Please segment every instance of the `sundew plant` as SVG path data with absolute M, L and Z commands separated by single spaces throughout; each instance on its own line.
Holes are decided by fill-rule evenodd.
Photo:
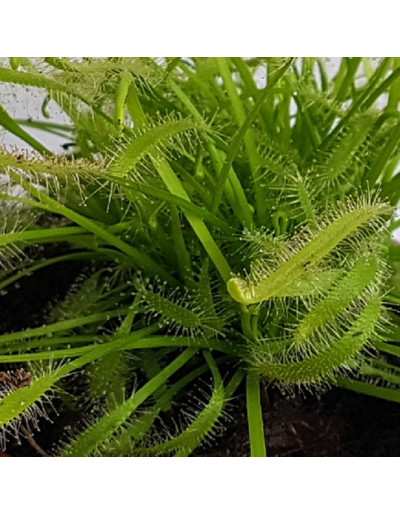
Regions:
M 70 120 L 66 125 L 49 120 L 16 119 L 0 105 L 0 125 L 30 147 L 29 151 L 0 150 L 0 292 L 5 295 L 17 282 L 23 295 L 25 277 L 45 268 L 50 282 L 54 264 L 77 261 L 83 271 L 64 299 L 53 302 L 42 325 L 0 335 L 0 434 L 5 447 L 15 438 L 29 437 L 49 419 L 67 410 L 72 401 L 82 407 L 82 423 L 62 437 L 51 454 L 62 456 L 187 456 L 196 452 L 229 423 L 226 411 L 230 401 L 245 390 L 251 456 L 267 455 L 259 389 L 270 384 L 284 390 L 317 392 L 336 386 L 400 403 L 399 330 L 396 304 L 400 304 L 399 269 L 400 252 L 391 235 L 399 225 L 394 212 L 400 197 L 400 113 L 400 60 L 392 59 L 343 58 L 336 74 L 327 73 L 325 58 L 91 58 L 73 59 L 48 57 L 42 59 L 10 58 L 0 69 L 0 82 L 45 91 L 42 113 L 56 104 Z M 29 129 L 64 135 L 69 151 L 55 156 Z M 54 250 L 47 258 L 46 247 Z

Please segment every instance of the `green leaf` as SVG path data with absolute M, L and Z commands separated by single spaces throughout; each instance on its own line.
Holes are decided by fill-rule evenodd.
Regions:
M 372 226 L 390 211 L 386 204 L 376 203 L 361 199 L 358 203 L 353 205 L 349 203 L 336 213 L 334 219 L 323 224 L 317 232 L 311 232 L 311 236 L 300 241 L 301 248 L 293 252 L 276 270 L 269 273 L 263 271 L 262 266 L 253 273 L 256 277 L 249 281 L 239 278 L 231 278 L 227 285 L 230 295 L 238 302 L 246 305 L 258 303 L 282 295 L 289 285 L 303 278 L 308 268 L 316 266 L 342 242 L 360 232 L 362 228 Z
M 104 441 L 111 437 L 118 428 L 123 425 L 141 404 L 164 384 L 168 379 L 172 375 L 191 359 L 195 352 L 193 349 L 187 349 L 182 353 L 156 376 L 145 384 L 142 388 L 134 392 L 130 398 L 101 418 L 88 428 L 66 447 L 63 452 L 63 456 L 88 456 L 94 452 Z
M 164 145 L 178 135 L 182 133 L 196 129 L 196 124 L 190 119 L 168 121 L 152 127 L 142 127 L 139 135 L 133 134 L 128 141 L 118 153 L 111 163 L 108 172 L 109 176 L 118 178 L 125 177 L 132 171 L 139 162 L 146 157 L 150 157 L 158 158 Z
M 0 104 L 0 124 L 8 131 L 28 144 L 34 149 L 38 151 L 41 155 L 50 155 L 51 153 L 48 149 L 33 137 L 29 133 L 22 129 L 20 125 L 12 118 L 9 115 L 4 108 Z

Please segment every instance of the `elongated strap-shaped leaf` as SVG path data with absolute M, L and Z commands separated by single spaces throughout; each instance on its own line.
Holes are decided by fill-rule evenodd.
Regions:
M 187 210 L 183 209 L 184 214 L 192 227 L 196 235 L 224 280 L 228 280 L 231 274 L 230 266 L 221 251 L 204 222 L 198 217 Z M 190 202 L 190 198 L 177 175 L 175 173 L 168 161 L 158 153 L 154 155 L 150 155 L 152 161 L 160 177 L 166 186 L 170 193 Z M 120 158 L 123 159 L 124 164 L 128 166 L 128 172 L 131 167 L 130 161 L 123 158 L 121 153 Z M 137 154 L 137 149 L 135 149 L 134 157 Z M 141 146 L 143 147 L 143 140 Z M 146 143 L 144 146 L 146 148 Z
M 20 85 L 30 86 L 50 90 L 60 91 L 68 93 L 71 93 L 70 88 L 64 84 L 50 78 L 45 75 L 38 73 L 23 72 L 5 68 L 0 68 L 0 81 Z
M 223 189 L 226 194 L 229 201 L 234 212 L 236 212 L 239 219 L 249 230 L 252 225 L 252 212 L 249 205 L 241 184 L 233 169 L 230 167 L 227 175 L 221 186 L 221 190 Z M 169 83 L 171 88 L 196 121 L 202 125 L 206 124 L 202 116 L 190 99 L 173 81 Z M 211 157 L 218 172 L 222 171 L 222 164 L 223 154 L 217 150 L 209 136 L 205 133 L 205 142 Z M 237 152 L 240 147 L 239 141 L 233 141 L 232 146 L 237 142 Z M 218 207 L 218 202 L 216 202 L 213 211 L 216 212 Z M 230 165 L 233 161 L 234 157 L 233 155 Z
M 214 382 L 213 392 L 209 401 L 202 411 L 198 415 L 186 429 L 175 437 L 150 449 L 150 453 L 155 455 L 164 454 L 172 454 L 178 457 L 190 456 L 214 431 L 216 425 L 223 415 L 223 410 L 226 403 L 234 393 L 242 381 L 244 374 L 242 370 L 237 370 L 225 388 L 218 376 L 219 370 L 215 367 L 213 372 Z M 208 359 L 207 358 L 210 366 L 210 359 Z
M 318 231 L 312 234 L 308 242 L 304 243 L 302 248 L 287 259 L 274 271 L 257 280 L 249 281 L 239 278 L 233 278 L 229 280 L 227 285 L 229 293 L 238 302 L 244 304 L 254 304 L 279 296 L 286 290 L 289 284 L 294 283 L 302 278 L 307 268 L 315 266 L 319 263 L 328 255 L 343 241 L 359 232 L 361 228 L 369 225 L 373 226 L 375 222 L 388 212 L 388 205 L 363 201 L 354 206 L 349 205 L 343 213 L 339 213 L 333 221 L 329 222 Z
M 241 141 L 244 140 L 246 145 L 246 149 L 251 159 L 252 169 L 255 176 L 258 171 L 256 167 L 259 162 L 259 157 L 254 146 L 254 137 L 248 133 L 252 123 L 258 114 L 265 100 L 269 95 L 274 93 L 273 87 L 277 83 L 287 70 L 293 61 L 290 58 L 280 69 L 279 68 L 267 87 L 260 93 L 252 110 L 246 115 L 242 105 L 238 108 L 239 99 L 233 90 L 232 79 L 221 58 L 218 63 L 222 66 L 224 72 L 223 74 L 225 81 L 229 83 L 231 88 L 231 97 L 236 96 L 235 100 L 237 108 L 238 121 L 240 125 L 230 145 L 225 162 L 220 172 L 213 200 L 213 207 L 216 209 L 220 203 L 225 183 L 228 178 L 233 160 L 239 151 Z M 263 220 L 263 215 L 265 208 L 262 202 L 263 198 L 257 182 L 254 182 L 255 187 L 256 207 L 261 223 Z M 249 137 L 251 142 L 249 143 Z
M 110 176 L 125 177 L 130 171 L 134 169 L 138 162 L 145 157 L 151 155 L 157 157 L 160 152 L 160 148 L 169 140 L 180 134 L 196 128 L 195 123 L 189 119 L 168 121 L 160 125 L 148 128 L 141 129 L 142 133 L 136 137 L 132 138 L 112 162 L 108 172 Z
M 388 364 L 387 362 L 376 358 L 376 359 L 368 361 L 363 362 L 358 371 L 360 376 L 367 377 L 377 377 L 381 379 L 385 383 L 400 385 L 400 367 Z
M 52 334 L 58 332 L 64 332 L 75 328 L 106 321 L 125 314 L 128 312 L 128 308 L 123 308 L 110 311 L 97 313 L 72 319 L 64 320 L 43 326 L 30 329 L 30 328 L 20 331 L 0 335 L 0 345 L 14 341 L 22 340 L 30 338 Z
M 286 298 L 294 297 L 302 297 L 311 296 L 319 294 L 323 291 L 326 291 L 338 278 L 341 274 L 341 271 L 337 269 L 327 270 L 317 270 L 305 272 L 303 276 L 296 282 L 288 284 L 286 288 L 281 290 L 280 294 L 276 297 Z
M 47 156 L 45 160 L 20 155 L 16 155 L 5 151 L 0 151 L 0 168 L 6 168 L 10 167 L 14 169 L 21 169 L 31 174 L 39 176 L 55 176 L 68 181 L 71 177 L 100 178 L 104 173 L 102 166 L 97 163 L 82 159 L 71 160 L 63 156 Z
M 144 184 L 138 183 L 140 184 L 135 184 L 134 189 L 159 199 L 169 202 L 173 205 L 176 205 L 189 212 L 201 219 L 208 221 L 227 233 L 231 233 L 231 227 L 220 218 L 207 209 L 199 206 L 175 194 L 172 194 L 165 190 Z
M 363 114 L 353 119 L 349 125 L 345 135 L 341 136 L 339 134 L 339 141 L 330 154 L 328 158 L 324 163 L 324 170 L 323 178 L 332 181 L 337 179 L 344 174 L 348 167 L 351 163 L 357 151 L 365 141 L 373 126 L 376 120 L 376 116 L 367 115 Z
M 298 204 L 302 212 L 302 214 L 306 222 L 314 229 L 318 226 L 316 213 L 315 208 L 315 204 L 313 192 L 311 185 L 311 181 L 303 177 L 299 174 L 298 176 L 294 177 L 293 181 L 292 192 L 293 190 L 292 196 L 294 197 L 294 201 Z
M 4 334 L 0 335 L 0 345 L 1 345 L 15 341 L 51 334 L 58 332 L 64 332 L 76 328 L 112 319 L 112 318 L 120 316 L 127 313 L 129 309 L 125 308 L 126 309 L 118 309 L 106 312 L 102 312 L 80 317 L 73 319 L 65 320 L 39 327 L 30 329 L 29 328 L 21 331 L 8 334 Z
M 383 146 L 372 164 L 370 169 L 367 174 L 367 179 L 370 185 L 374 185 L 383 172 L 390 162 L 390 158 L 399 146 L 400 134 L 400 123 L 398 123 L 391 133 L 385 145 Z
M 185 295 L 182 291 L 168 297 L 165 293 L 153 291 L 145 287 L 139 289 L 138 294 L 141 300 L 145 305 L 145 312 L 160 316 L 162 321 L 172 329 L 176 329 L 176 333 L 180 331 L 184 334 L 197 335 L 207 335 L 211 336 L 217 332 L 214 327 L 218 324 L 218 318 L 209 307 L 205 308 L 193 295 Z
M 335 373 L 343 367 L 353 364 L 354 359 L 367 344 L 376 331 L 376 326 L 382 314 L 382 301 L 378 298 L 372 298 L 356 320 L 346 334 L 335 341 L 327 348 L 323 348 L 313 356 L 296 361 L 288 362 L 278 362 L 267 358 L 264 361 L 261 355 L 255 366 L 260 373 L 269 379 L 285 384 L 317 384 L 334 379 Z
M 124 424 L 140 405 L 160 387 L 195 354 L 195 350 L 191 349 L 187 349 L 166 367 L 157 375 L 132 395 L 129 399 L 101 418 L 87 429 L 66 447 L 63 453 L 64 456 L 88 456 L 102 443 L 110 437 L 120 426 Z
M 225 281 L 229 279 L 231 272 L 230 267 L 225 257 L 218 246 L 204 222 L 198 217 L 184 209 L 185 216 L 191 225 L 198 238 L 222 277 Z M 161 178 L 171 193 L 190 201 L 190 199 L 179 179 L 174 172 L 166 159 L 156 163 L 157 170 Z
M 19 388 L 5 396 L 0 402 L 0 428 L 1 428 L 16 419 L 31 408 L 38 402 L 42 401 L 46 394 L 61 378 L 93 361 L 102 357 L 111 352 L 119 350 L 122 346 L 115 342 L 114 343 L 100 345 L 89 351 L 80 357 L 64 365 L 53 371 L 34 380 L 30 386 Z M 140 339 L 143 335 L 143 331 L 138 331 L 137 334 L 131 334 L 130 337 Z
M 228 96 L 232 105 L 232 110 L 237 124 L 240 126 L 246 121 L 246 114 L 245 105 L 238 92 L 237 87 L 233 79 L 228 59 L 224 58 L 217 58 L 219 70 L 224 81 L 224 85 L 227 91 Z M 260 163 L 260 157 L 258 153 L 254 131 L 249 127 L 247 131 L 244 133 L 243 138 L 250 167 L 254 179 L 256 179 L 256 175 L 257 169 Z
M 128 363 L 123 352 L 113 352 L 100 359 L 93 363 L 89 372 L 90 388 L 90 393 L 94 399 L 105 396 L 109 406 L 113 403 L 121 403 L 123 399 L 128 372 Z M 129 335 L 137 311 L 135 308 L 135 301 L 130 310 L 121 324 L 116 333 L 117 338 Z
M 35 243 L 39 242 L 42 243 L 48 240 L 52 242 L 62 240 L 70 236 L 81 235 L 84 233 L 79 227 L 61 227 L 53 229 L 51 228 L 46 229 L 20 230 L 7 232 L 0 234 L 0 247 L 6 246 L 13 243 L 22 242 L 31 242 Z
M 351 303 L 359 299 L 367 287 L 372 285 L 377 276 L 379 268 L 379 259 L 374 256 L 370 255 L 369 256 L 360 258 L 353 267 L 337 284 L 328 294 L 329 295 L 316 305 L 301 321 L 297 327 L 294 336 L 295 343 L 300 346 L 311 336 L 325 325 L 334 320 L 338 315 L 349 307 Z
M 132 451 L 134 445 L 143 439 L 150 429 L 160 413 L 162 411 L 169 407 L 174 396 L 184 388 L 188 384 L 210 369 L 207 365 L 203 365 L 187 373 L 182 378 L 172 385 L 168 385 L 165 392 L 159 397 L 155 403 L 129 425 L 123 429 L 112 439 L 104 444 L 102 448 L 101 454 L 120 456 L 128 456 Z
M 20 352 L 45 348 L 48 353 L 49 351 L 48 358 L 52 349 L 60 346 L 64 348 L 67 346 L 70 348 L 85 343 L 100 343 L 101 339 L 96 333 L 86 333 L 83 335 L 70 335 L 54 337 L 41 337 L 19 342 L 13 342 L 1 349 L 2 353 L 6 354 L 7 352 L 17 354 L 19 358 L 23 353 Z M 3 358 L 9 358 L 11 355 L 0 355 L 0 360 Z M 26 362 L 30 361 L 30 357 L 26 357 Z M 31 356 L 34 354 L 28 354 Z
M 182 432 L 176 436 L 147 450 L 149 454 L 154 455 L 173 454 L 176 456 L 187 456 L 191 454 L 207 436 L 211 432 L 217 421 L 221 416 L 225 401 L 225 393 L 222 380 L 217 366 L 210 353 L 206 352 L 205 356 L 213 374 L 214 386 L 212 394 L 209 401 L 204 408 L 195 418 L 193 422 Z
M 390 65 L 390 59 L 385 57 L 381 62 L 370 79 L 363 92 L 354 99 L 350 108 L 332 131 L 330 131 L 321 145 L 322 148 L 327 147 L 329 142 L 333 140 L 334 138 L 358 112 L 364 111 L 369 108 L 376 99 L 391 83 L 397 79 L 400 73 L 400 69 L 393 71 L 386 80 L 380 82 L 382 78 L 387 72 Z
M 37 150 L 40 154 L 45 155 L 50 155 L 51 152 L 43 145 L 33 137 L 29 133 L 22 129 L 18 123 L 12 118 L 9 115 L 0 104 L 0 123 L 5 129 L 30 145 L 33 149 Z
M 141 251 L 128 244 L 105 228 L 105 227 L 94 221 L 65 206 L 42 191 L 36 188 L 26 180 L 14 172 L 10 172 L 10 175 L 25 188 L 25 189 L 42 203 L 44 209 L 60 214 L 73 221 L 90 232 L 94 233 L 103 240 L 112 245 L 131 257 L 139 267 L 146 270 L 152 274 L 158 275 L 168 281 L 174 283 L 175 281 L 171 275 L 164 270 L 155 260 Z
M 88 98 L 85 97 L 75 89 L 68 85 L 46 76 L 46 75 L 38 73 L 24 72 L 14 70 L 0 67 L 0 82 L 5 82 L 20 85 L 30 86 L 45 89 L 51 92 L 56 92 L 63 93 L 74 96 L 85 103 L 99 113 L 102 117 L 108 121 L 112 121 L 107 115 L 97 109 Z
M 105 352 L 139 349 L 174 348 L 185 347 L 199 349 L 213 349 L 231 355 L 235 354 L 239 355 L 240 349 L 223 341 L 215 339 L 207 339 L 202 336 L 197 338 L 192 336 L 186 337 L 164 336 L 144 337 L 160 328 L 158 322 L 140 331 L 143 338 L 138 339 L 136 333 L 126 336 L 110 340 L 99 345 Z M 33 352 L 24 354 L 0 355 L 0 363 L 10 363 L 40 361 L 48 360 L 52 361 L 60 359 L 70 358 L 89 354 L 93 348 L 93 343 L 89 345 L 57 350 L 51 349 L 51 339 L 49 339 L 49 350 L 42 352 Z M 11 349 L 7 347 L 7 353 Z
M 36 262 L 30 266 L 25 266 L 3 280 L 0 280 L 0 290 L 5 288 L 21 279 L 21 278 L 32 275 L 32 273 L 43 268 L 62 262 L 73 261 L 84 261 L 88 260 L 93 261 L 111 261 L 124 262 L 124 259 L 121 254 L 112 250 L 103 250 L 99 251 L 77 252 L 69 254 L 57 256 L 58 257 L 44 259 Z
M 214 388 L 212 395 L 207 405 L 199 414 L 194 421 L 183 433 L 153 449 L 155 455 L 167 454 L 172 452 L 175 456 L 180 457 L 189 456 L 212 431 L 215 425 L 222 413 L 225 401 L 224 388 L 221 386 Z
M 54 386 L 56 382 L 62 378 L 63 374 L 64 374 L 61 367 L 60 370 L 41 377 L 33 382 L 30 386 L 16 389 L 0 400 L 0 429 L 1 429 L 14 420 L 18 418 L 25 412 L 29 412 L 37 402 L 43 401 L 47 392 Z
M 389 388 L 366 383 L 358 380 L 353 380 L 345 378 L 338 378 L 336 382 L 338 386 L 348 390 L 385 400 L 400 403 L 400 390 L 394 389 Z

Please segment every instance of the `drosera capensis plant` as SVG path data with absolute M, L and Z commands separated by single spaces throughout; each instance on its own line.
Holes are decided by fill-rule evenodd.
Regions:
M 34 433 L 42 418 L 57 414 L 45 410 L 50 398 L 57 398 L 58 410 L 66 408 L 71 395 L 67 392 L 77 376 L 83 377 L 74 393 L 88 415 L 81 426 L 61 440 L 51 454 L 66 456 L 189 456 L 230 423 L 225 410 L 242 386 L 245 390 L 251 456 L 267 455 L 260 390 L 267 383 L 286 389 L 318 391 L 337 386 L 400 403 L 398 315 L 395 310 L 400 301 L 397 273 L 400 254 L 390 234 L 400 225 L 393 216 L 400 197 L 399 169 L 400 147 L 400 63 L 398 59 L 343 58 L 336 73 L 328 73 L 325 58 L 87 58 L 48 58 L 39 59 L 11 58 L 0 70 L 0 82 L 37 88 L 45 93 L 42 111 L 48 117 L 47 106 L 56 105 L 68 116 L 70 123 L 14 118 L 0 106 L 0 124 L 30 147 L 29 151 L 0 150 L 0 291 L 4 294 L 17 282 L 23 292 L 24 278 L 46 268 L 50 281 L 52 265 L 74 261 L 81 263 L 83 271 L 64 300 L 54 302 L 43 325 L 0 334 L 0 427 L 3 443 Z M 29 128 L 64 135 L 69 151 L 55 156 Z M 185 401 L 199 382 L 209 381 L 189 414 Z M 52 257 L 38 257 L 37 246 L 53 248 Z M 173 430 L 165 428 L 174 417 L 180 418 Z M 265 85 L 256 79 L 264 72 Z

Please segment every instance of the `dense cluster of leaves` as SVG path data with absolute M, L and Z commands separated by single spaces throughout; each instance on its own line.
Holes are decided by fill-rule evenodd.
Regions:
M 396 274 L 400 252 L 391 242 L 390 232 L 399 225 L 392 217 L 400 196 L 398 166 L 400 155 L 400 66 L 397 59 L 385 58 L 374 64 L 368 59 L 343 58 L 336 74 L 327 74 L 325 59 L 257 58 L 180 58 L 34 59 L 13 58 L 0 71 L 0 81 L 45 90 L 44 114 L 48 104 L 58 105 L 70 119 L 70 124 L 15 119 L 0 106 L 0 125 L 33 148 L 29 154 L 0 150 L 1 191 L 0 287 L 3 291 L 39 269 L 47 268 L 50 281 L 52 265 L 73 260 L 88 264 L 64 301 L 53 306 L 46 325 L 0 335 L 0 363 L 4 368 L 0 389 L 0 425 L 3 441 L 32 432 L 45 414 L 49 394 L 61 397 L 79 369 L 85 379 L 78 392 L 89 415 L 84 426 L 55 450 L 57 455 L 189 455 L 224 425 L 226 405 L 245 378 L 251 455 L 265 455 L 260 396 L 260 381 L 273 382 L 280 387 L 318 389 L 336 385 L 399 402 L 399 369 L 389 356 L 399 356 L 397 319 L 391 304 L 400 302 Z M 29 132 L 29 127 L 65 136 L 71 150 L 61 156 L 53 154 Z M 183 398 L 202 375 L 211 377 L 211 391 L 202 392 L 189 413 Z M 51 258 L 31 259 L 33 245 L 56 245 L 63 250 Z M 181 420 L 175 429 L 162 428 L 170 410 Z M 16 383 L 12 378 L 18 368 L 29 374 L 30 382 Z M 45 213 L 52 213 L 52 225 L 46 228 L 42 222 Z M 265 84 L 256 78 L 265 74 Z

